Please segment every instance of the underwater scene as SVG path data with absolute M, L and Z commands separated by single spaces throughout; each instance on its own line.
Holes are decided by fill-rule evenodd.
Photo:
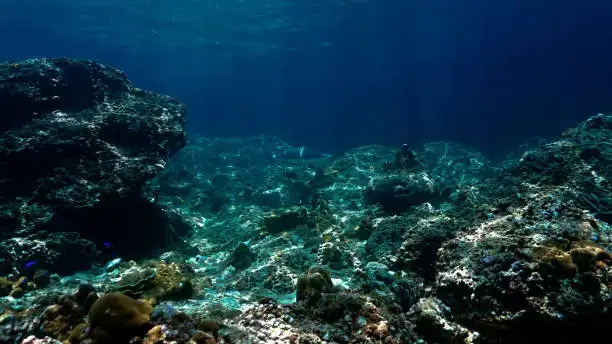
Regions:
M 612 53 L 610 48 L 612 3 L 568 1 L 250 0 L 0 0 L 0 249 L 0 343 L 39 344 L 561 344 L 609 342 L 612 313 Z

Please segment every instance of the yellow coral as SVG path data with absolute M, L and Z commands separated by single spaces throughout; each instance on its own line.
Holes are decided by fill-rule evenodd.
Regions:
M 151 305 L 143 301 L 133 299 L 125 295 L 118 293 L 108 293 L 99 298 L 92 306 L 89 315 L 89 321 L 92 328 L 98 328 L 110 334 L 126 335 L 130 334 L 137 335 L 146 333 L 146 326 L 149 322 L 152 309 Z
M 77 343 L 85 339 L 89 333 L 89 328 L 88 324 L 84 323 L 79 323 L 81 324 L 76 325 L 70 332 L 68 340 L 71 343 Z
M 189 295 L 192 291 L 190 281 L 185 276 L 180 266 L 175 263 L 166 264 L 166 263 L 157 262 L 153 264 L 157 272 L 152 282 L 153 287 L 142 295 L 142 298 L 149 300 L 154 304 L 161 299 L 166 298 L 170 298 L 176 295 Z
M 0 277 L 0 297 L 6 296 L 10 294 L 10 293 L 13 288 L 13 284 L 11 281 L 4 277 Z
M 612 255 L 602 247 L 591 241 L 577 241 L 572 243 L 570 253 L 575 264 L 583 271 L 596 270 L 608 266 L 612 263 Z
M 157 325 L 149 330 L 143 340 L 143 344 L 150 344 L 163 343 L 165 339 L 165 335 L 162 329 L 162 325 Z
M 533 258 L 539 264 L 542 275 L 553 275 L 560 278 L 571 278 L 578 272 L 582 273 L 604 269 L 612 264 L 612 254 L 592 241 L 585 240 L 583 241 L 573 241 L 559 247 L 549 246 L 536 247 L 533 251 Z
M 553 275 L 562 278 L 569 278 L 574 276 L 576 272 L 576 265 L 572 262 L 572 257 L 569 253 L 557 248 L 544 246 L 545 247 L 538 247 L 534 249 L 533 254 L 534 259 L 539 263 L 540 270 L 543 275 Z
M 41 326 L 41 330 L 47 335 L 60 340 L 69 339 L 71 331 L 71 324 L 68 318 L 61 313 L 61 307 L 58 305 L 51 305 L 44 310 L 42 316 Z

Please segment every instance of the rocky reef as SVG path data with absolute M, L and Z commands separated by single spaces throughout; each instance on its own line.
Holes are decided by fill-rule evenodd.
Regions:
M 274 137 L 223 139 L 192 136 L 184 148 L 169 158 L 181 145 L 184 108 L 168 98 L 133 89 L 119 72 L 88 62 L 68 60 L 32 60 L 52 65 L 66 63 L 94 69 L 119 83 L 96 81 L 89 97 L 129 107 L 156 99 L 169 113 L 149 111 L 160 136 L 146 136 L 155 143 L 136 150 L 132 144 L 110 140 L 125 157 L 97 167 L 102 178 L 89 181 L 95 192 L 80 185 L 70 192 L 71 182 L 100 160 L 62 158 L 64 173 L 41 167 L 37 179 L 12 174 L 13 202 L 1 197 L 11 211 L 41 208 L 51 212 L 50 218 L 26 217 L 4 230 L 2 247 L 10 252 L 10 267 L 0 279 L 0 341 L 29 344 L 38 343 L 264 343 L 269 344 L 348 343 L 465 343 L 488 344 L 597 342 L 606 337 L 606 327 L 612 320 L 612 186 L 612 115 L 595 115 L 551 140 L 529 147 L 496 164 L 477 151 L 452 142 L 430 142 L 421 147 L 360 146 L 339 156 L 287 154 L 295 148 Z M 11 268 L 31 260 L 21 243 L 33 242 L 61 255 L 62 250 L 85 252 L 105 249 L 97 244 L 105 240 L 90 227 L 71 234 L 49 228 L 94 219 L 108 225 L 109 208 L 124 217 L 163 214 L 164 230 L 153 217 L 148 222 L 116 221 L 112 231 L 125 231 L 126 244 L 150 247 L 154 235 L 167 245 L 156 256 L 137 256 L 118 249 L 105 256 L 107 263 L 75 273 L 37 266 Z M 92 147 L 102 146 L 98 130 L 112 119 L 105 117 L 90 130 Z M 32 120 L 14 124 L 7 137 L 17 137 L 18 128 L 30 128 Z M 137 176 L 120 169 L 133 157 L 140 165 L 134 166 Z M 23 131 L 22 142 L 42 140 L 37 132 Z M 127 127 L 137 131 L 145 128 L 136 114 Z M 124 201 L 138 199 L 141 206 L 126 207 Z M 70 113 L 96 113 L 97 106 Z M 30 189 L 16 187 L 18 182 L 30 185 Z M 59 145 L 60 134 L 51 141 Z
M 164 211 L 141 196 L 142 186 L 164 168 L 169 157 L 185 145 L 186 107 L 173 98 L 141 90 L 133 86 L 121 71 L 91 61 L 56 58 L 52 59 L 36 59 L 0 64 L 0 106 L 2 113 L 0 124 L 0 252 L 0 274 L 24 273 L 24 266 L 34 263 L 36 268 L 68 273 L 87 268 L 112 244 L 114 253 L 128 254 L 163 246 L 164 234 L 173 221 Z M 174 224 L 175 233 L 186 234 L 187 227 Z

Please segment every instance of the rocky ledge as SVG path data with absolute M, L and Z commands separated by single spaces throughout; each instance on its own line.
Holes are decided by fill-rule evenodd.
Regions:
M 42 58 L 0 64 L 0 186 L 0 274 L 13 273 L 33 265 L 65 273 L 89 266 L 93 258 L 111 246 L 124 254 L 161 245 L 167 232 L 175 234 L 188 228 L 170 224 L 166 213 L 139 195 L 142 185 L 163 169 L 169 157 L 185 145 L 186 107 L 176 99 L 135 88 L 121 71 L 92 61 L 63 58 Z M 49 245 L 55 241 L 62 241 L 61 245 Z

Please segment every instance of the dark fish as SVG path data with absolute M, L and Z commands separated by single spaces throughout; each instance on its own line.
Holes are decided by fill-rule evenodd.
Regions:
M 24 266 L 25 268 L 29 268 L 36 264 L 38 262 L 36 261 L 31 261 L 27 262 Z

